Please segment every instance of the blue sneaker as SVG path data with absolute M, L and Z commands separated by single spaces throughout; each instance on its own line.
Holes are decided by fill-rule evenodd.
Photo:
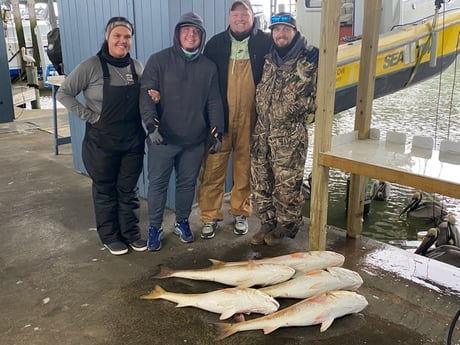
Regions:
M 150 225 L 149 230 L 147 245 L 147 249 L 150 251 L 157 251 L 161 249 L 161 241 L 163 237 L 164 233 L 163 234 L 163 229 L 161 228 L 158 229 Z
M 194 236 L 190 228 L 189 224 L 188 219 L 183 219 L 182 221 L 178 222 L 175 223 L 175 226 L 174 233 L 179 236 L 181 241 L 184 243 L 189 243 L 194 241 Z

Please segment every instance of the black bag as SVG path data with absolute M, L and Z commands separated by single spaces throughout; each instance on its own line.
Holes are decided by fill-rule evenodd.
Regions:
M 60 75 L 64 74 L 63 70 L 62 59 L 62 54 L 59 28 L 53 28 L 47 35 L 48 46 L 47 49 L 47 54 L 51 62 L 58 73 Z

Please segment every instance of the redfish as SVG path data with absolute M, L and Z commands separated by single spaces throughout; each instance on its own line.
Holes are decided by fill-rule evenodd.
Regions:
M 236 314 L 245 313 L 243 314 L 258 313 L 266 315 L 274 312 L 278 310 L 279 304 L 275 299 L 264 293 L 256 289 L 248 288 L 230 288 L 222 289 L 205 293 L 191 294 L 175 293 L 166 291 L 157 285 L 153 291 L 147 295 L 141 296 L 142 299 L 163 299 L 177 303 L 176 307 L 185 307 L 190 306 L 221 314 L 219 320 L 224 320 Z
M 160 272 L 155 278 L 164 278 L 175 277 L 196 280 L 204 280 L 217 282 L 232 286 L 245 287 L 249 287 L 257 285 L 264 286 L 276 284 L 290 279 L 295 273 L 295 269 L 291 267 L 283 265 L 249 262 L 245 264 L 235 265 L 215 264 L 208 268 L 192 270 L 175 270 L 162 266 Z
M 264 334 L 268 334 L 282 327 L 308 326 L 312 325 L 321 324 L 320 332 L 326 331 L 332 324 L 335 319 L 348 314 L 357 313 L 363 310 L 368 304 L 365 297 L 356 293 L 357 292 L 339 290 L 318 295 L 302 301 L 271 314 L 250 320 L 236 323 L 215 323 L 214 325 L 218 341 L 238 332 L 251 330 L 262 329 Z
M 276 264 L 289 266 L 295 269 L 295 270 L 305 272 L 314 270 L 323 269 L 330 267 L 342 266 L 345 259 L 343 255 L 332 251 L 309 251 L 307 252 L 298 252 L 281 256 L 258 259 L 246 261 L 228 262 L 211 259 L 209 260 L 215 265 L 221 265 L 223 264 L 227 266 L 244 265 L 252 261 L 261 264 Z
M 357 272 L 341 267 L 330 267 L 324 270 L 317 270 L 306 272 L 300 272 L 295 274 L 293 278 L 285 282 L 258 289 L 261 291 L 268 294 L 273 297 L 288 298 L 294 298 L 305 299 L 324 292 L 336 290 L 356 290 L 364 283 L 361 277 Z

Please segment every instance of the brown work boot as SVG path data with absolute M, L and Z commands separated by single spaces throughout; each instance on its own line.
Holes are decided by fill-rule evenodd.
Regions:
M 260 245 L 264 244 L 264 238 L 270 231 L 274 230 L 276 226 L 274 223 L 271 222 L 262 224 L 259 230 L 256 234 L 253 235 L 250 242 L 254 245 Z
M 279 225 L 272 231 L 271 231 L 264 236 L 264 242 L 269 246 L 274 246 L 279 244 L 282 242 L 283 238 L 289 235 L 289 231 L 284 227 Z

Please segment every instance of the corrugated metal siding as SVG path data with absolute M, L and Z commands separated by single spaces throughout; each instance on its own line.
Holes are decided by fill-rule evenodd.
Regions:
M 10 80 L 10 76 L 7 55 L 8 57 L 7 51 L 6 44 L 4 38 L 0 43 L 0 80 L 4 80 L 0 85 L 0 123 L 5 123 L 10 122 L 14 120 L 13 95 L 11 85 L 7 80 Z
M 105 24 L 112 16 L 125 16 L 133 22 L 135 31 L 131 55 L 145 64 L 150 55 L 171 45 L 175 25 L 182 14 L 191 11 L 198 13 L 204 20 L 208 39 L 216 33 L 224 31 L 228 24 L 228 9 L 232 0 L 110 0 L 58 0 L 59 23 L 61 32 L 64 67 L 65 73 L 69 73 L 79 62 L 95 54 L 99 49 L 103 41 Z M 84 134 L 84 122 L 71 115 L 70 120 L 74 168 L 78 171 L 86 173 L 81 157 L 81 144 Z M 139 181 L 140 194 L 146 198 L 148 183 L 145 158 L 144 170 Z M 167 208 L 174 208 L 175 176 L 172 176 L 169 186 Z M 232 183 L 232 176 L 230 167 L 225 189 L 230 190 Z

